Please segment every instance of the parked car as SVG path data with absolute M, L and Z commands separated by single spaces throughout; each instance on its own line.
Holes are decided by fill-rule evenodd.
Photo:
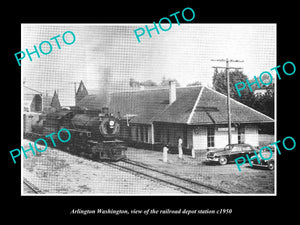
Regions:
M 274 158 L 274 153 L 272 153 L 272 156 L 269 160 L 270 154 L 271 153 L 267 150 L 268 151 L 262 151 L 261 153 L 262 157 L 258 157 L 260 158 L 260 164 L 257 159 L 252 160 L 252 163 L 253 167 L 263 167 L 267 168 L 271 170 L 274 170 L 275 165 Z M 265 160 L 266 158 L 268 160 Z M 264 157 L 265 159 L 263 159 Z
M 206 157 L 208 161 L 213 161 L 217 162 L 221 165 L 224 165 L 231 161 L 234 161 L 236 158 L 241 157 L 245 157 L 246 159 L 246 155 L 247 153 L 250 158 L 256 154 L 253 152 L 257 151 L 252 145 L 246 144 L 230 144 L 226 145 L 224 149 L 218 150 L 214 150 L 207 152 Z

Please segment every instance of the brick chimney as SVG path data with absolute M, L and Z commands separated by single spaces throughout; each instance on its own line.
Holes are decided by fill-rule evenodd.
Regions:
M 174 81 L 169 81 L 169 103 L 170 105 L 174 102 L 176 101 L 176 82 Z

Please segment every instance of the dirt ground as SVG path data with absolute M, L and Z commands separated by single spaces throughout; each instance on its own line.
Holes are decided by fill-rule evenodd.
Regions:
M 30 155 L 26 160 L 23 156 L 23 167 L 22 174 L 31 182 L 41 189 L 47 194 L 163 194 L 184 194 L 179 191 L 150 180 L 125 172 L 112 168 L 100 163 L 85 159 L 54 149 L 49 148 L 38 156 Z M 184 155 L 183 161 L 174 154 L 169 154 L 167 163 L 162 162 L 162 152 L 158 152 L 142 149 L 128 148 L 127 153 L 127 157 L 132 160 L 145 164 L 156 169 L 186 178 L 219 187 L 233 194 L 274 194 L 274 171 L 258 168 L 253 168 L 246 164 L 242 166 L 240 172 L 234 162 L 223 166 L 213 163 L 207 163 L 204 153 L 197 152 L 195 160 L 188 155 Z M 26 150 L 29 142 L 25 140 L 23 145 Z
M 103 164 L 76 156 L 49 147 L 46 151 L 37 156 L 33 156 L 30 152 L 27 159 L 23 158 L 23 163 L 22 176 L 24 177 L 46 194 L 55 195 L 59 194 L 84 195 L 94 194 L 99 195 L 122 195 L 127 194 L 131 195 L 136 194 L 156 194 L 171 194 L 175 195 L 184 193 L 166 185 L 144 178 L 136 176 L 130 173 L 124 172 Z M 29 188 L 24 185 L 23 188 L 23 195 L 32 194 Z M 25 149 L 29 148 L 28 141 L 24 141 L 23 145 Z
M 241 171 L 239 171 L 234 161 L 226 165 L 219 165 L 218 163 L 208 162 L 207 163 L 205 153 L 196 152 L 196 158 L 194 159 L 189 155 L 185 155 L 183 160 L 179 159 L 176 154 L 169 154 L 167 163 L 162 162 L 162 153 L 142 149 L 128 148 L 127 155 L 128 158 L 133 160 L 138 161 L 153 167 L 159 170 L 178 175 L 178 176 L 220 187 L 234 194 L 274 194 L 274 185 L 275 179 L 274 172 L 264 168 L 254 168 L 247 164 L 241 165 Z

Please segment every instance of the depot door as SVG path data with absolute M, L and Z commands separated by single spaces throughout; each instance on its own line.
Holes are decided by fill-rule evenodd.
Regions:
M 199 126 L 195 126 L 193 129 L 193 146 L 195 150 L 202 150 L 207 149 L 207 132 L 205 127 Z

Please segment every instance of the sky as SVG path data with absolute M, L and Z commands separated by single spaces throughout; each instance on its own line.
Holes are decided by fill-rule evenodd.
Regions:
M 243 60 L 243 63 L 230 63 L 231 67 L 242 67 L 244 73 L 251 79 L 255 76 L 259 76 L 263 71 L 267 71 L 276 66 L 276 24 L 182 24 L 173 23 L 172 28 L 168 31 L 159 30 L 161 34 L 157 34 L 155 30 L 151 31 L 152 39 L 148 36 L 147 31 L 141 38 L 139 43 L 133 31 L 146 25 L 152 28 L 153 24 L 21 24 L 21 51 L 34 51 L 34 45 L 38 48 L 41 41 L 49 41 L 52 45 L 52 52 L 47 55 L 40 54 L 40 58 L 35 54 L 31 55 L 32 61 L 26 56 L 21 62 L 21 70 L 23 85 L 53 96 L 54 90 L 58 91 L 60 101 L 62 105 L 74 105 L 74 81 L 77 86 L 82 79 L 88 90 L 93 90 L 99 93 L 128 90 L 130 77 L 140 81 L 153 80 L 159 84 L 163 77 L 177 80 L 182 87 L 199 80 L 204 85 L 212 87 L 212 79 L 214 71 L 213 66 L 225 66 L 225 62 L 215 62 L 210 59 L 224 59 Z M 66 45 L 62 40 L 62 35 L 67 31 L 71 31 L 75 34 L 76 40 L 72 45 Z M 49 39 L 59 34 L 60 50 L 54 41 Z M 50 50 L 47 44 L 43 44 L 42 49 L 46 52 Z M 67 42 L 72 41 L 72 35 L 65 35 Z M 272 75 L 276 77 L 273 70 Z

